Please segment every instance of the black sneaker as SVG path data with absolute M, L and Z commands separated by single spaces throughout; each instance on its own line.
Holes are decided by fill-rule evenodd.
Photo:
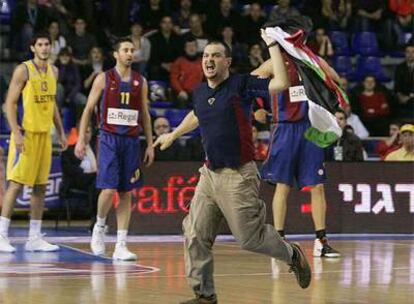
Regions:
M 297 281 L 301 288 L 305 289 L 306 288 L 310 285 L 311 279 L 311 269 L 308 262 L 306 257 L 299 245 L 296 243 L 292 243 L 290 244 L 292 247 L 293 251 L 292 264 L 289 264 L 290 267 L 289 272 L 294 272 L 296 277 Z
M 337 258 L 341 256 L 341 255 L 338 251 L 334 249 L 328 244 L 328 240 L 325 237 L 321 239 L 316 239 L 314 242 L 313 256 L 318 257 Z
M 200 296 L 195 296 L 197 297 L 183 302 L 180 302 L 180 304 L 216 304 L 218 303 L 216 295 L 213 295 L 208 297 Z

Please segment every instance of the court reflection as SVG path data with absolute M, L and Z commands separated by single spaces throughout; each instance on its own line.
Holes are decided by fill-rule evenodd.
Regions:
M 311 251 L 307 251 L 308 257 L 312 267 L 313 275 L 313 280 L 309 289 L 301 291 L 298 286 L 296 292 L 304 297 L 303 301 L 299 300 L 295 303 L 316 303 L 320 304 L 333 303 L 414 303 L 414 246 L 411 241 L 343 241 L 335 244 L 341 249 L 344 257 L 337 259 L 317 258 L 311 257 Z M 287 287 L 293 281 L 286 282 L 286 268 L 278 262 L 278 270 L 274 272 L 274 263 L 272 263 L 272 276 L 279 279 L 274 280 L 272 294 L 272 303 L 284 303 L 279 300 L 290 295 L 285 290 L 292 292 L 292 287 Z M 274 276 L 275 272 L 279 275 Z

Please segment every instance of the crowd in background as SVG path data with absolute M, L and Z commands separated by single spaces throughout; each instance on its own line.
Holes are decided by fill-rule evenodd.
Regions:
M 343 138 L 339 144 L 350 142 L 358 152 L 349 160 L 364 160 L 363 149 L 360 141 L 370 136 L 391 136 L 375 148 L 382 159 L 387 153 L 402 146 L 398 135 L 401 124 L 414 121 L 414 3 L 409 0 L 267 0 L 260 1 L 202 0 L 99 0 L 27 0 L 23 1 L 7 1 L 14 4 L 11 14 L 8 47 L 12 50 L 10 59 L 17 62 L 30 58 L 30 40 L 34 32 L 42 30 L 49 32 L 52 42 L 52 54 L 50 61 L 58 67 L 59 72 L 57 101 L 62 111 L 71 111 L 74 126 L 86 102 L 89 91 L 96 76 L 113 65 L 111 45 L 118 37 L 130 36 L 135 46 L 133 69 L 143 74 L 150 82 L 150 94 L 154 109 L 161 105 L 162 111 L 152 111 L 154 122 L 154 137 L 171 130 L 171 122 L 161 114 L 167 108 L 192 109 L 191 92 L 203 79 L 200 56 L 204 47 L 209 40 L 216 39 L 223 41 L 231 48 L 233 60 L 232 72 L 251 72 L 269 57 L 260 38 L 260 26 L 269 21 L 282 21 L 289 17 L 307 15 L 313 20 L 314 31 L 308 41 L 308 46 L 316 53 L 335 66 L 337 51 L 340 46 L 330 39 L 330 32 L 344 32 L 350 44 L 353 35 L 362 32 L 374 33 L 379 49 L 379 56 L 392 56 L 401 57 L 401 62 L 388 82 L 371 73 L 362 74 L 351 79 L 344 72 L 340 85 L 348 93 L 351 107 L 346 112 L 338 113 L 337 117 L 345 119 L 344 134 L 352 134 L 352 138 Z M 200 141 L 196 133 L 183 144 L 173 145 L 169 151 L 157 152 L 158 160 L 183 159 L 203 159 Z M 253 132 L 258 160 L 263 160 L 267 154 L 266 140 L 256 134 L 270 128 L 257 122 Z M 7 77 L 1 74 L 0 85 L 2 103 L 7 87 Z M 263 99 L 254 102 L 255 109 L 263 106 Z M 158 95 L 157 88 L 163 91 Z

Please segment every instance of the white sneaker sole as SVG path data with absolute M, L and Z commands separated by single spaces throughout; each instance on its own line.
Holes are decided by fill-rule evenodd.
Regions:
M 341 255 L 340 253 L 329 253 L 324 255 L 323 256 L 321 251 L 313 251 L 313 256 L 316 257 L 334 258 L 338 258 L 342 256 Z
M 94 251 L 91 247 L 92 254 L 98 256 L 104 256 L 105 255 L 105 251 Z
M 60 249 L 59 247 L 47 250 L 43 249 L 39 249 L 27 248 L 25 246 L 25 251 L 28 252 L 52 252 L 59 251 Z
M 115 261 L 137 261 L 138 258 L 136 257 L 122 258 L 113 256 L 112 259 Z
M 337 253 L 328 253 L 330 254 L 326 254 L 322 257 L 333 258 L 337 258 L 341 257 L 341 254 Z
M 5 249 L 7 250 L 1 249 L 0 248 L 0 253 L 15 253 L 16 251 L 16 250 L 14 247 L 13 249 L 11 248 L 9 249 Z

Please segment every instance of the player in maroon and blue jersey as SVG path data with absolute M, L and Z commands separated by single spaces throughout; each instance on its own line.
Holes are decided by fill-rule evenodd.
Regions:
M 311 126 L 308 115 L 308 109 L 307 98 L 303 84 L 295 64 L 289 56 L 283 53 L 290 84 L 289 88 L 277 94 L 271 94 L 272 130 L 268 155 L 261 170 L 261 178 L 277 185 L 273 200 L 273 215 L 275 228 L 282 237 L 285 233 L 284 229 L 287 199 L 291 187 L 296 186 L 300 189 L 306 187 L 311 187 L 312 217 L 314 222 L 316 238 L 314 244 L 313 256 L 339 257 L 340 253 L 332 248 L 327 242 L 325 225 L 326 203 L 323 185 L 326 179 L 324 164 L 325 153 L 323 149 L 306 139 L 304 135 L 306 130 Z M 272 77 L 271 63 L 268 61 L 251 73 L 261 77 Z M 265 122 L 267 113 L 263 108 L 254 113 L 257 121 Z M 327 68 L 335 78 L 336 73 L 324 62 Z
M 83 158 L 85 154 L 85 132 L 95 107 L 98 107 L 99 136 L 98 141 L 98 161 L 97 188 L 102 189 L 98 201 L 97 221 L 93 230 L 91 244 L 92 253 L 102 256 L 105 252 L 104 238 L 106 217 L 112 205 L 112 199 L 115 193 L 118 192 L 120 201 L 117 211 L 117 220 L 118 226 L 117 243 L 112 258 L 116 260 L 136 260 L 137 256 L 126 248 L 126 239 L 130 218 L 131 196 L 131 190 L 140 186 L 141 181 L 140 166 L 139 128 L 142 123 L 147 142 L 147 148 L 145 152 L 144 161 L 149 167 L 154 159 L 154 151 L 152 145 L 152 132 L 147 96 L 148 87 L 145 78 L 138 73 L 131 70 L 134 46 L 130 39 L 121 39 L 114 46 L 114 56 L 116 60 L 116 66 L 106 72 L 99 74 L 95 80 L 82 116 L 79 133 L 79 139 L 74 152 L 79 158 Z

